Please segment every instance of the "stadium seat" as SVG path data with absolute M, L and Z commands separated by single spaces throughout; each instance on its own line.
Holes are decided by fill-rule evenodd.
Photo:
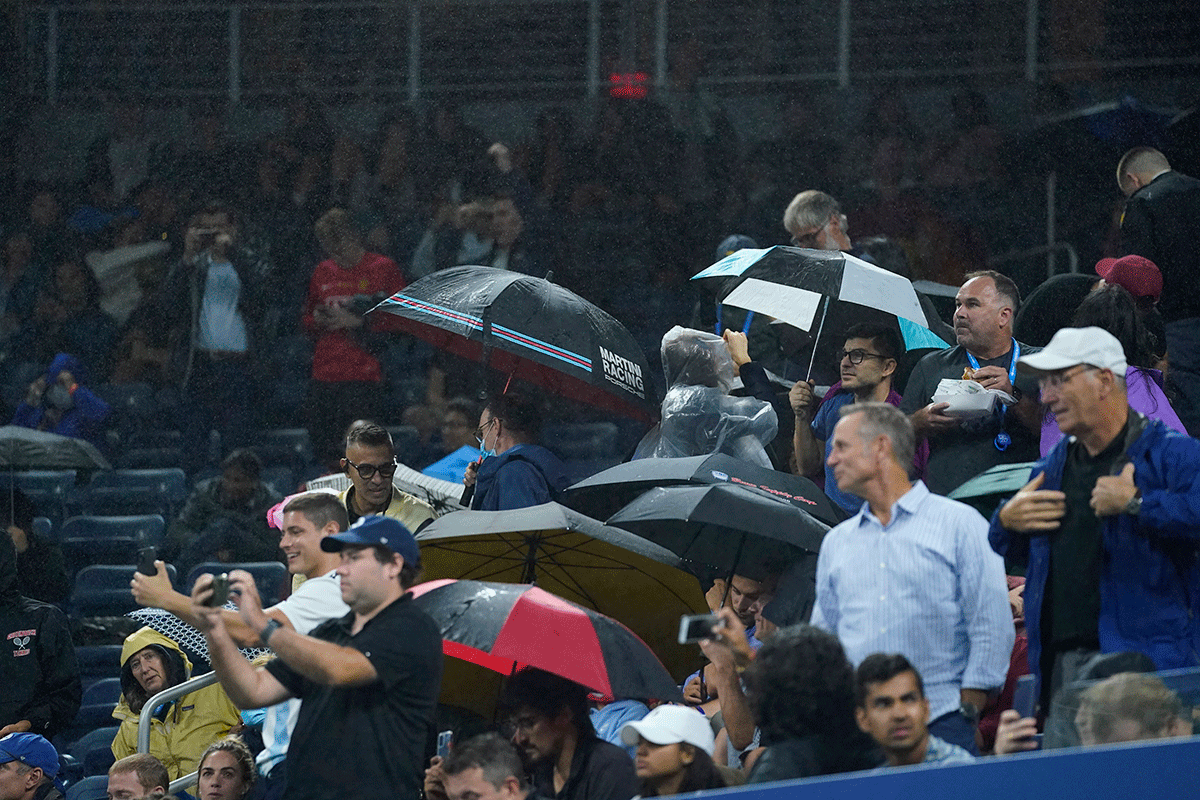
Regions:
M 281 428 L 261 432 L 254 443 L 253 448 L 263 461 L 264 466 L 288 466 L 295 470 L 302 469 L 314 460 L 310 437 L 307 430 L 302 428 Z
M 93 565 L 81 568 L 75 576 L 74 586 L 68 604 L 69 613 L 75 620 L 93 617 L 105 617 L 120 616 L 139 608 L 131 593 L 129 584 L 136 570 L 134 565 Z M 167 569 L 173 585 L 177 577 L 174 565 L 167 564 Z
M 68 787 L 65 796 L 65 800 L 107 800 L 107 792 L 108 776 L 105 774 L 86 777 Z
M 137 515 L 133 516 L 76 516 L 65 521 L 59 535 L 59 540 L 69 571 L 76 572 L 86 565 L 131 565 L 137 563 L 140 548 L 147 546 L 157 546 L 161 541 L 166 526 L 162 515 Z
M 120 659 L 121 645 L 117 644 L 110 645 L 92 645 L 76 646 L 75 651 L 79 668 L 80 678 L 85 691 L 92 684 L 98 681 L 119 676 L 121 667 Z
M 68 500 L 75 485 L 77 476 L 75 470 L 29 470 L 23 471 L 0 473 L 0 491 L 14 486 L 22 491 L 33 503 L 40 515 L 60 523 L 66 517 Z
M 89 504 L 110 503 L 117 502 L 109 497 L 118 493 L 109 490 L 131 490 L 131 503 L 136 501 L 132 499 L 142 489 L 157 496 L 161 510 L 153 512 L 170 519 L 177 514 L 188 493 L 187 476 L 181 468 L 160 469 L 120 469 L 94 473 L 86 489 L 78 493 L 74 504 L 81 509 L 89 508 Z M 95 493 L 97 500 L 90 499 Z

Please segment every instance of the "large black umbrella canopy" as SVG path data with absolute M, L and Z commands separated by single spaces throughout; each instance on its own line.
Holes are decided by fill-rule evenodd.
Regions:
M 626 530 L 610 526 L 553 502 L 531 507 L 500 511 L 459 511 L 439 517 L 418 534 L 424 576 L 428 579 L 467 579 L 538 585 L 542 589 L 621 621 L 645 641 L 672 671 L 684 676 L 696 667 L 700 655 L 695 647 L 677 644 L 678 617 L 708 611 L 699 581 L 673 552 Z
M 726 577 L 746 567 L 791 560 L 806 553 L 817 553 L 829 526 L 802 509 L 759 490 L 736 485 L 718 484 L 707 486 L 675 486 L 654 488 L 642 494 L 607 520 L 607 524 L 629 530 L 667 548 L 681 557 L 702 577 Z
M 578 482 L 565 490 L 561 498 L 562 504 L 597 519 L 607 519 L 648 489 L 663 486 L 724 484 L 747 485 L 764 491 L 807 511 L 818 520 L 833 526 L 847 517 L 811 479 L 773 470 L 722 453 L 682 458 L 663 458 L 641 459 L 616 465 Z
M 677 684 L 646 644 L 621 623 L 595 611 L 579 606 L 535 586 L 464 580 L 436 580 L 413 587 L 414 604 L 433 618 L 442 636 L 444 653 L 506 675 L 523 666 L 537 667 L 612 697 L 683 701 Z
M 572 292 L 545 279 L 488 267 L 463 266 L 442 270 L 422 278 L 376 306 L 373 312 L 384 311 L 402 318 L 401 328 L 441 349 L 545 388 L 552 393 L 636 419 L 652 420 L 658 408 L 645 355 L 630 333 L 613 317 Z

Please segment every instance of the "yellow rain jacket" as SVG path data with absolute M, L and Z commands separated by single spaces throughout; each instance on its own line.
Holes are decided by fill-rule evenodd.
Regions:
M 158 710 L 151 721 L 150 746 L 149 752 L 162 762 L 173 780 L 194 772 L 205 749 L 241 724 L 239 713 L 219 683 L 189 693 Z M 135 679 L 127 665 L 132 656 L 149 646 L 157 646 L 174 665 L 171 678 L 178 678 L 172 686 L 191 677 L 191 663 L 175 642 L 147 626 L 126 637 L 121 654 L 123 687 Z M 136 753 L 139 715 L 132 710 L 123 696 L 111 715 L 121 723 L 111 748 L 117 759 Z

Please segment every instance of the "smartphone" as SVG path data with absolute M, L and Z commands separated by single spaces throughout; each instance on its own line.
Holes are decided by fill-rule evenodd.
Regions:
M 1023 718 L 1035 716 L 1037 699 L 1037 680 L 1032 674 L 1019 677 L 1013 694 L 1013 707 Z M 1031 737 L 1037 744 L 1037 749 L 1042 749 L 1043 734 L 1039 733 Z
M 157 559 L 157 549 L 153 546 L 139 548 L 139 558 L 136 570 L 139 573 L 148 576 L 152 576 L 157 575 L 158 571 L 155 562 Z
M 445 730 L 438 733 L 437 744 L 437 754 L 444 762 L 448 757 L 452 746 L 453 736 L 452 730 Z
M 1012 708 L 1018 712 L 1022 718 L 1035 716 L 1037 695 L 1037 682 L 1034 675 L 1030 674 L 1018 677 L 1014 691 Z
M 707 638 L 711 638 L 714 632 L 722 624 L 716 614 L 702 614 L 700 615 L 683 615 L 680 620 L 678 640 L 680 644 L 693 644 Z
M 215 608 L 224 606 L 228 600 L 229 596 L 229 582 L 227 573 L 223 573 L 213 576 L 212 587 L 213 591 L 209 598 L 205 601 L 204 605 Z

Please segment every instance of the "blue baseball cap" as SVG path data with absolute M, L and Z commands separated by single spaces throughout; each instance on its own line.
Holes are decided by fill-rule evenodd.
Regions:
M 405 564 L 415 566 L 420 564 L 420 551 L 413 534 L 399 521 L 383 515 L 372 514 L 361 517 L 347 530 L 338 534 L 325 537 L 321 540 L 321 549 L 326 552 L 339 552 L 346 546 L 382 546 L 403 557 Z
M 41 735 L 29 733 L 12 733 L 0 739 L 0 764 L 16 761 L 35 768 L 40 768 L 47 777 L 56 779 L 59 769 L 59 755 L 53 745 Z

